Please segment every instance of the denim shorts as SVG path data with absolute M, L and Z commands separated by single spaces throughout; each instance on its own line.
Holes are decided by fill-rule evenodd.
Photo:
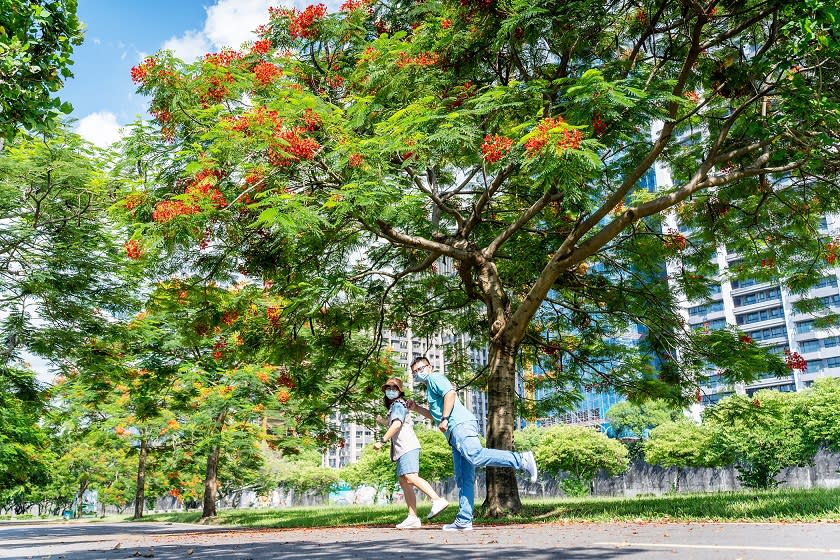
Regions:
M 406 452 L 397 459 L 396 464 L 396 472 L 397 476 L 400 476 L 413 473 L 419 473 L 419 466 L 420 448 L 412 450 Z

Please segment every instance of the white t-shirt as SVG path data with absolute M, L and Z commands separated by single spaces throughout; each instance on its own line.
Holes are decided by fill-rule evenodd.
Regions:
M 392 461 L 395 461 L 406 452 L 421 448 L 420 443 L 414 431 L 412 418 L 404 402 L 400 400 L 396 400 L 392 404 L 389 410 L 388 417 L 388 427 L 396 420 L 400 420 L 403 423 L 400 429 L 391 439 L 391 446 L 390 457 Z

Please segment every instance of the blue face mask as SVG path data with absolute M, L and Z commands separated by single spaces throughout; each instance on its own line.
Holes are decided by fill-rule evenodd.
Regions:
M 430 366 L 427 365 L 414 373 L 414 381 L 422 384 L 426 383 L 430 374 Z

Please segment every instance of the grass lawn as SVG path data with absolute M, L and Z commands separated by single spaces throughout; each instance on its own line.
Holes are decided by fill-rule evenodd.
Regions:
M 782 490 L 728 493 L 682 494 L 628 498 L 570 498 L 523 502 L 523 508 L 519 514 L 499 519 L 476 516 L 476 524 L 523 523 L 544 523 L 568 521 L 693 521 L 748 522 L 840 521 L 840 489 L 814 489 L 810 490 Z M 398 523 L 406 516 L 405 505 L 383 506 L 334 506 L 269 509 L 220 510 L 214 524 L 253 527 L 278 527 L 287 528 L 355 526 L 386 526 Z M 150 514 L 143 520 L 191 523 L 199 521 L 200 511 L 181 513 Z M 435 522 L 451 522 L 457 509 L 453 503 Z M 430 507 L 428 502 L 418 505 L 418 513 L 423 519 Z

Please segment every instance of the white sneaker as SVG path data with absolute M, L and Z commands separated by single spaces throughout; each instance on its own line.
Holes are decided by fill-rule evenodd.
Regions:
M 534 456 L 531 451 L 521 452 L 522 464 L 522 469 L 528 473 L 530 477 L 530 483 L 536 483 L 538 475 L 538 471 Z
M 405 520 L 395 526 L 398 529 L 412 529 L 421 528 L 421 521 L 418 516 L 414 516 L 408 515 Z
M 445 498 L 440 498 L 433 501 L 430 513 L 427 515 L 427 519 L 431 519 L 435 517 L 445 509 L 448 507 L 449 503 Z
M 444 525 L 442 528 L 443 531 L 469 531 L 473 530 L 472 523 L 460 523 L 456 521 L 450 524 Z

